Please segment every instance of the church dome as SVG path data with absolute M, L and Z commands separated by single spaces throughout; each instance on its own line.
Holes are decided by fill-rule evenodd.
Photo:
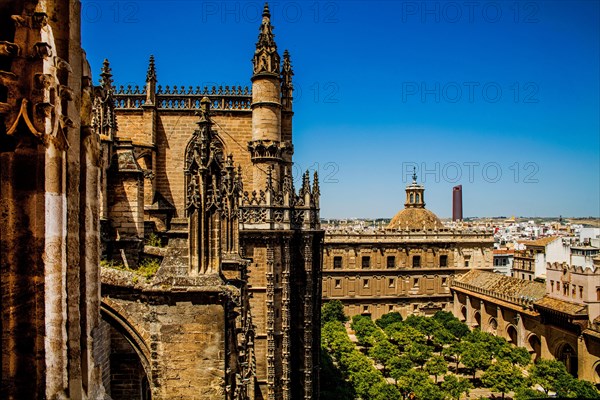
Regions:
M 387 229 L 396 230 L 402 229 L 403 230 L 407 229 L 430 230 L 443 228 L 443 224 L 439 218 L 431 211 L 424 208 L 406 208 L 401 210 L 393 217 L 388 226 Z
M 417 175 L 415 170 L 412 183 L 406 187 L 406 197 L 405 208 L 396 214 L 392 219 L 387 228 L 391 230 L 403 230 L 407 229 L 411 230 L 415 229 L 422 230 L 431 230 L 444 228 L 441 220 L 432 212 L 425 208 L 424 193 L 425 189 L 424 186 L 417 183 Z

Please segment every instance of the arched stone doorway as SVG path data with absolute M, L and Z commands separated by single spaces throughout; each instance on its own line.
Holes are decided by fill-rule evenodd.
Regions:
M 577 377 L 577 354 L 573 347 L 566 342 L 558 347 L 556 354 L 556 359 L 562 362 L 565 366 L 568 372 L 575 377 Z
M 150 382 L 148 378 L 149 366 L 147 354 L 148 350 L 130 323 L 122 316 L 103 303 L 101 307 L 101 314 L 100 329 L 102 338 L 101 355 L 98 362 L 102 364 L 102 379 L 105 389 L 113 400 L 152 400 Z
M 518 345 L 518 333 L 516 329 L 513 325 L 509 325 L 507 328 L 507 340 L 513 344 L 516 345 Z
M 538 360 L 541 356 L 541 342 L 538 336 L 534 334 L 531 334 L 528 339 L 529 350 L 532 354 L 534 362 Z

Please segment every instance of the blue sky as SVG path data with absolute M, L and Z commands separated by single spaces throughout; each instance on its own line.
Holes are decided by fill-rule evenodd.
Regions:
M 428 1 L 270 1 L 278 48 L 290 50 L 295 73 L 294 134 L 296 170 L 319 169 L 322 185 L 321 217 L 329 218 L 354 217 L 391 217 L 403 206 L 404 188 L 414 165 L 426 188 L 426 206 L 443 218 L 451 215 L 451 187 L 463 184 L 464 216 L 600 216 L 600 1 Z M 96 77 L 104 57 L 110 60 L 116 84 L 143 84 L 149 55 L 156 56 L 159 85 L 250 85 L 251 63 L 263 2 L 248 1 L 83 1 L 82 6 L 83 44 Z

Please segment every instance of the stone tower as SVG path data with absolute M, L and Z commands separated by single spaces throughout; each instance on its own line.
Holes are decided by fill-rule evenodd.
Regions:
M 99 152 L 98 137 L 93 133 L 91 115 L 93 93 L 90 70 L 81 46 L 80 29 L 80 1 L 64 0 L 23 0 L 0 3 L 0 285 L 1 340 L 2 346 L 0 398 L 17 399 L 104 398 L 96 350 L 99 320 L 99 241 L 98 212 Z
M 242 200 L 241 226 L 242 256 L 252 260 L 248 274 L 248 290 L 251 295 L 250 302 L 254 320 L 258 327 L 255 343 L 255 356 L 263 361 L 257 367 L 260 391 L 266 399 L 315 399 L 318 395 L 318 378 L 321 246 L 323 236 L 318 218 L 319 196 L 318 178 L 316 174 L 311 188 L 308 173 L 304 174 L 300 191 L 296 196 L 290 174 L 293 150 L 291 125 L 292 113 L 292 71 L 289 53 L 285 51 L 282 66 L 274 38 L 268 5 L 265 5 L 253 62 L 252 91 L 252 139 L 248 143 L 253 169 L 253 191 L 251 195 L 246 192 Z
M 265 5 L 250 76 L 253 89 L 229 86 L 208 88 L 158 85 L 157 61 L 151 56 L 144 88 L 105 88 L 110 97 L 97 104 L 95 115 L 116 115 L 113 132 L 102 136 L 104 186 L 107 200 L 103 205 L 103 247 L 107 268 L 102 268 L 102 326 L 111 340 L 104 353 L 134 360 L 130 366 L 113 362 L 102 376 L 110 394 L 144 399 L 144 389 L 155 399 L 200 396 L 204 399 L 317 399 L 318 392 L 321 268 L 323 232 L 320 228 L 318 176 L 303 175 L 297 192 L 291 172 L 292 160 L 293 72 L 288 51 L 280 59 L 270 19 L 269 6 Z M 150 260 L 160 266 L 153 276 L 141 279 L 134 274 Z M 113 77 L 105 63 L 101 83 L 105 84 Z M 124 383 L 123 376 L 134 377 Z M 131 348 L 118 344 L 128 342 Z
M 279 181 L 285 172 L 291 165 L 291 156 L 293 152 L 291 141 L 291 103 L 292 99 L 291 84 L 291 77 L 292 73 L 289 55 L 286 50 L 284 61 L 284 65 L 281 69 L 280 59 L 274 37 L 268 5 L 265 3 L 259 35 L 253 59 L 252 94 L 252 140 L 248 143 L 253 166 L 253 173 L 254 191 L 264 189 L 267 182 L 268 170 L 272 179 Z M 285 111 L 286 115 L 286 132 L 288 136 L 287 140 L 282 139 L 283 127 L 282 115 Z M 287 108 L 283 111 L 283 102 Z

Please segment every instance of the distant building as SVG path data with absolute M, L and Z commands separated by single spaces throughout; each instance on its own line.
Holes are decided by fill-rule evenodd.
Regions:
M 590 227 L 582 227 L 579 232 L 579 240 L 581 243 L 585 243 L 595 247 L 600 247 L 600 228 Z
M 514 250 L 504 249 L 493 249 L 493 260 L 494 272 L 496 272 L 507 276 L 511 276 L 514 258 Z
M 546 274 L 546 265 L 550 262 L 568 262 L 570 255 L 570 242 L 563 238 L 556 236 L 550 236 L 535 240 L 519 242 L 519 249 L 514 252 L 514 262 L 512 270 L 512 276 L 521 279 L 532 280 L 536 278 L 544 279 Z
M 391 311 L 398 311 L 405 317 L 412 314 L 429 315 L 441 310 L 452 311 L 452 299 L 449 284 L 455 274 L 461 274 L 473 269 L 492 270 L 493 234 L 492 230 L 463 228 L 447 229 L 435 214 L 425 208 L 424 187 L 416 182 L 416 176 L 412 176 L 414 181 L 406 187 L 405 208 L 395 215 L 386 229 L 380 230 L 349 231 L 341 230 L 326 232 L 323 259 L 323 280 L 322 285 L 323 301 L 336 299 L 342 301 L 347 315 L 370 314 L 374 319 Z
M 570 247 L 570 260 L 569 264 L 575 266 L 584 267 L 582 268 L 592 267 L 594 258 L 599 254 L 600 248 L 587 245 L 578 245 Z

